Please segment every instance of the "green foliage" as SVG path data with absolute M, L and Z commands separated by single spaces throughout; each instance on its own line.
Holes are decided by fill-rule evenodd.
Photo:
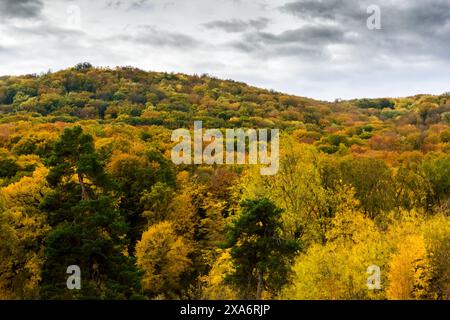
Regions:
M 7 159 L 1 159 L 0 162 L 0 178 L 10 178 L 15 176 L 20 169 L 20 168 L 17 164 L 13 159 L 5 158 Z
M 228 280 L 236 286 L 241 293 L 242 298 L 253 298 L 260 299 L 263 291 L 267 290 L 272 295 L 276 293 L 287 281 L 289 273 L 289 264 L 294 255 L 299 249 L 299 243 L 295 240 L 287 240 L 282 238 L 281 233 L 281 213 L 283 212 L 267 199 L 259 200 L 248 200 L 241 203 L 242 213 L 234 223 L 228 235 L 227 247 L 231 247 L 231 256 L 235 266 L 235 271 L 228 276 Z
M 42 297 L 50 299 L 127 299 L 137 292 L 140 286 L 138 273 L 132 259 L 124 254 L 127 243 L 126 235 L 128 227 L 120 213 L 116 210 L 110 198 L 104 197 L 97 200 L 80 201 L 77 205 L 71 208 L 70 214 L 73 220 L 61 223 L 54 227 L 47 237 L 45 255 L 46 261 L 43 268 L 43 281 L 41 291 Z M 83 273 L 82 290 L 67 290 L 66 283 L 67 275 L 66 270 L 69 265 L 78 265 Z
M 49 184 L 55 188 L 54 192 L 49 194 L 43 203 L 42 208 L 48 212 L 49 220 L 53 227 L 52 231 L 47 236 L 45 248 L 45 263 L 43 269 L 43 281 L 41 291 L 42 297 L 54 299 L 89 298 L 122 299 L 131 297 L 140 288 L 139 274 L 133 262 L 133 258 L 126 254 L 128 244 L 127 233 L 129 227 L 122 213 L 118 210 L 114 199 L 106 195 L 98 195 L 98 190 L 107 190 L 109 186 L 107 177 L 95 151 L 92 135 L 84 134 L 80 126 L 71 129 L 65 129 L 59 140 L 55 143 L 55 150 L 49 161 L 52 166 L 47 178 Z M 64 280 L 67 276 L 66 268 L 71 265 L 78 265 L 83 273 L 83 288 L 79 291 L 68 291 Z M 77 183 L 70 181 L 73 175 L 77 175 Z M 88 185 L 84 179 L 88 179 L 92 182 Z M 81 188 L 81 196 L 77 194 Z M 71 199 L 66 202 L 62 199 Z
M 372 108 L 379 109 L 383 109 L 387 108 L 392 109 L 395 107 L 395 103 L 392 101 L 388 99 L 371 100 L 367 99 L 357 100 L 357 106 L 361 108 L 367 109 Z
M 51 167 L 48 177 L 48 181 L 51 186 L 56 186 L 61 183 L 66 183 L 68 184 L 73 175 L 77 175 L 78 180 L 78 184 L 81 190 L 81 198 L 85 200 L 89 199 L 92 192 L 85 181 L 86 177 L 98 186 L 105 186 L 105 181 L 106 177 L 101 163 L 96 153 L 92 136 L 87 134 L 83 134 L 81 126 L 77 126 L 72 129 L 67 128 L 55 145 L 53 154 L 49 159 L 48 163 Z M 62 182 L 63 178 L 66 181 Z
M 392 190 L 393 182 L 392 174 L 390 169 L 383 161 L 370 158 L 363 158 L 359 159 L 350 159 L 341 162 L 340 167 L 342 181 L 346 184 L 351 185 L 356 189 L 356 196 L 366 214 L 373 218 L 383 211 L 388 211 L 393 208 Z
M 445 204 L 444 202 L 449 200 L 450 194 L 450 158 L 447 156 L 435 157 L 437 158 L 432 157 L 426 158 L 422 165 L 422 167 L 424 176 L 429 187 L 427 197 L 427 203 L 430 209 L 434 206 L 432 205 L 441 206 Z

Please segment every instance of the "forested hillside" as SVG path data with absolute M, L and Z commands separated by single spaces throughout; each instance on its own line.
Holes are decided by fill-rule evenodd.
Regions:
M 147 72 L 130 67 L 106 69 L 83 63 L 72 68 L 52 73 L 0 78 L 0 299 L 301 299 L 450 299 L 450 94 L 326 102 L 260 89 L 230 80 L 221 80 L 208 76 Z M 277 128 L 281 133 L 279 174 L 272 176 L 261 176 L 257 167 L 248 165 L 174 165 L 170 159 L 172 129 L 192 128 L 195 120 L 202 120 L 204 128 Z M 81 290 L 68 290 L 66 267 L 77 264 L 81 270 Z M 367 288 L 367 268 L 378 265 L 381 272 L 381 286 L 373 290 Z

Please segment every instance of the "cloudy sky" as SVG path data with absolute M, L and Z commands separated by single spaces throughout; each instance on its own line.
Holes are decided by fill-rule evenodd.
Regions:
M 450 91 L 450 0 L 195 0 L 0 0 L 0 75 L 15 75 L 63 69 L 83 61 L 88 61 L 97 66 L 131 65 L 147 70 L 203 74 L 207 73 L 222 78 L 244 81 L 253 85 L 304 96 L 327 100 L 338 98 L 403 96 L 421 93 L 441 93 Z M 366 12 L 370 5 L 379 6 L 381 14 L 381 29 L 369 30 L 367 20 L 373 12 Z

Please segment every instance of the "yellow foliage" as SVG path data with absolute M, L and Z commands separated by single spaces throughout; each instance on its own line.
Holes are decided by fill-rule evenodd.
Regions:
M 390 263 L 388 276 L 389 280 L 389 287 L 387 290 L 387 298 L 397 300 L 404 300 L 424 297 L 428 289 L 431 272 L 431 266 L 427 254 L 424 239 L 422 235 L 415 235 L 405 238 L 398 246 L 398 252 L 393 255 Z
M 338 212 L 332 222 L 333 227 L 327 234 L 328 241 L 325 245 L 315 244 L 309 247 L 307 251 L 298 256 L 293 267 L 294 274 L 292 284 L 284 288 L 280 298 L 290 299 L 449 299 L 450 293 L 450 221 L 445 215 L 439 215 L 426 219 L 416 211 L 403 212 L 396 218 L 391 215 L 388 230 L 379 230 L 372 221 L 361 214 L 347 208 Z M 374 265 L 381 268 L 381 290 L 368 290 L 366 284 L 369 274 L 366 273 L 368 267 Z
M 231 286 L 227 285 L 224 281 L 226 275 L 233 272 L 234 269 L 231 258 L 230 249 L 222 251 L 218 250 L 219 255 L 207 276 L 202 277 L 202 282 L 204 283 L 204 287 L 202 293 L 202 299 L 217 300 L 230 300 L 237 299 L 237 295 Z
M 361 213 L 349 211 L 343 211 L 334 218 L 333 225 L 337 228 L 328 233 L 329 242 L 325 245 L 314 244 L 304 253 L 298 256 L 293 267 L 293 283 L 285 288 L 280 297 L 286 299 L 305 299 L 310 300 L 333 299 L 384 299 L 384 292 L 368 290 L 367 285 L 367 267 L 377 264 L 383 271 L 389 257 L 389 244 L 376 229 L 370 219 L 363 217 Z
M 48 170 L 41 167 L 35 170 L 32 177 L 24 177 L 19 181 L 0 190 L 0 244 L 0 298 L 8 299 L 33 298 L 38 297 L 38 286 L 41 279 L 41 270 L 43 262 L 43 245 L 42 240 L 49 228 L 45 223 L 43 216 L 37 208 L 43 196 L 44 191 L 48 190 L 45 178 Z
M 2 191 L 4 193 L 9 209 L 17 206 L 21 206 L 34 204 L 38 205 L 42 198 L 43 194 L 50 189 L 46 186 L 46 177 L 48 173 L 48 169 L 44 167 L 38 167 L 34 172 L 32 177 L 24 177 L 19 181 L 15 183 L 9 185 L 3 188 Z
M 136 250 L 137 265 L 144 273 L 142 280 L 142 287 L 151 294 L 155 296 L 159 294 L 168 294 L 180 289 L 180 278 L 183 273 L 187 271 L 191 264 L 191 261 L 188 256 L 191 251 L 191 247 L 183 237 L 177 236 L 171 223 L 165 221 L 152 226 L 142 235 L 142 239 L 137 243 Z
M 424 231 L 426 246 L 432 265 L 433 281 L 431 285 L 429 298 L 433 299 L 437 298 L 438 299 L 450 300 L 450 219 L 444 215 L 438 215 L 424 227 Z

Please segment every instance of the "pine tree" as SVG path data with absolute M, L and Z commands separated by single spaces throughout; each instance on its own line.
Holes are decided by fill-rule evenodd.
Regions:
M 109 180 L 95 150 L 92 136 L 83 133 L 79 126 L 72 129 L 66 129 L 57 142 L 49 162 L 52 166 L 47 179 L 55 189 L 43 201 L 42 208 L 48 213 L 53 229 L 47 236 L 45 250 L 46 261 L 43 270 L 42 294 L 44 298 L 56 299 L 87 298 L 124 299 L 132 297 L 139 288 L 140 278 L 132 257 L 127 254 L 127 233 L 129 229 L 123 215 L 117 208 L 117 201 L 106 191 L 111 187 L 107 184 Z M 67 268 L 72 265 L 80 266 L 81 273 L 81 290 L 69 290 L 66 285 Z M 75 181 L 71 178 L 76 177 Z
M 272 295 L 276 294 L 287 281 L 290 270 L 290 264 L 295 254 L 300 248 L 299 242 L 295 240 L 287 240 L 282 237 L 281 230 L 281 216 L 282 210 L 276 207 L 273 203 L 266 199 L 259 200 L 246 200 L 241 203 L 242 212 L 240 216 L 234 223 L 228 235 L 227 247 L 231 247 L 231 255 L 235 269 L 226 279 L 236 286 L 244 299 L 260 299 L 265 289 Z

